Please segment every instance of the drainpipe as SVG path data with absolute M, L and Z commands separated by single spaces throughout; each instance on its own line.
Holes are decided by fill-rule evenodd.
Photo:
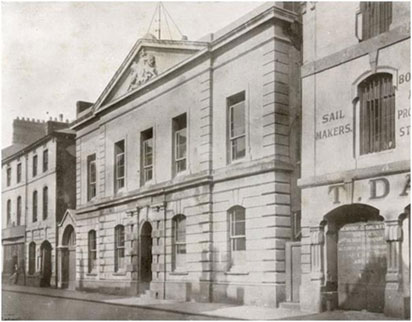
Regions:
M 137 295 L 141 294 L 140 293 L 140 249 L 140 207 L 136 206 L 137 220 L 137 228 L 136 243 L 136 247 L 137 269 Z
M 55 221 L 55 234 L 56 238 L 55 245 L 55 287 L 57 290 L 58 286 L 58 271 L 59 273 L 58 264 L 58 258 L 60 251 L 58 247 L 59 236 L 58 231 L 58 224 L 56 218 Z
M 167 208 L 166 210 L 167 205 L 167 201 L 165 199 L 163 203 L 164 213 L 164 222 L 163 226 L 164 238 L 163 243 L 164 241 L 164 275 L 163 292 L 163 298 L 166 299 L 166 226 Z
M 26 228 L 24 229 L 26 230 L 28 222 L 28 170 L 28 154 L 26 154 L 25 157 L 25 200 L 24 213 L 25 219 L 24 223 Z M 24 276 L 24 285 L 28 284 L 27 283 L 26 272 L 26 266 L 30 263 L 26 263 L 26 259 L 27 249 L 26 251 L 27 243 L 26 237 L 27 235 L 25 231 L 24 242 L 24 249 L 23 253 L 24 259 L 24 266 L 23 270 Z M 27 258 L 28 260 L 28 255 Z

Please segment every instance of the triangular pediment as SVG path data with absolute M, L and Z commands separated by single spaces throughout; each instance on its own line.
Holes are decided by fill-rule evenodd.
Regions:
M 193 55 L 201 49 L 205 48 L 205 43 L 184 41 L 159 40 L 151 39 L 138 40 L 138 42 L 118 70 L 98 100 L 95 105 L 95 110 L 97 110 L 113 101 L 117 100 L 129 93 L 131 93 L 150 81 L 160 76 L 166 71 L 182 62 Z

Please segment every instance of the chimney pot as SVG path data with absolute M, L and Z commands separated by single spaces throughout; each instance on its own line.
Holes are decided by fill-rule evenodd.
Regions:
M 62 122 L 63 122 L 63 114 L 59 114 L 59 121 Z
M 31 121 L 34 122 L 35 122 L 35 118 L 32 118 Z
M 54 121 L 57 121 L 57 117 L 56 118 L 55 116 Z

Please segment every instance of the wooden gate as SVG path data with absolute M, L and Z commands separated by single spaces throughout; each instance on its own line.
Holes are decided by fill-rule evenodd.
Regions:
M 384 236 L 384 224 L 381 222 L 362 222 L 360 223 L 353 223 L 344 225 L 338 232 L 338 289 L 339 307 L 343 309 L 354 310 L 367 310 L 373 312 L 383 312 L 384 304 L 385 279 L 387 264 L 386 256 L 387 248 Z

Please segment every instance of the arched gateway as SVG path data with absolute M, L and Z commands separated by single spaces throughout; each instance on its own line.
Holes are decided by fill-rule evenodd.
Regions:
M 140 245 L 140 273 L 139 271 L 140 277 L 140 293 L 150 288 L 150 283 L 152 280 L 152 267 L 151 269 L 152 263 L 152 227 L 149 222 L 145 222 L 141 228 Z
M 74 229 L 72 225 L 68 225 L 65 229 L 63 234 L 62 243 L 62 288 L 75 289 L 76 275 L 76 238 Z
M 322 223 L 324 227 L 325 236 L 327 265 L 326 270 L 326 292 L 337 295 L 338 308 L 349 310 L 366 310 L 374 312 L 383 312 L 385 300 L 385 277 L 387 270 L 387 248 L 385 236 L 384 218 L 379 215 L 379 211 L 373 207 L 361 204 L 341 206 L 327 214 Z
M 42 243 L 40 248 L 41 256 L 41 275 L 40 286 L 43 287 L 49 287 L 52 273 L 52 246 L 47 240 Z

